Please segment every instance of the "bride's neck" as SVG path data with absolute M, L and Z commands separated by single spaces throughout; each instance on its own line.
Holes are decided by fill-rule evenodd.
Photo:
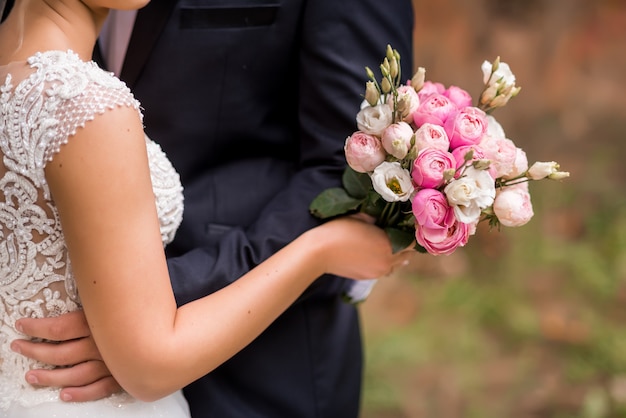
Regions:
M 51 50 L 66 50 L 71 49 L 83 59 L 88 61 L 91 57 L 98 33 L 105 16 L 95 16 L 92 11 L 85 7 L 59 7 L 55 9 L 46 5 L 46 2 L 30 2 L 18 2 L 5 21 L 0 27 L 0 64 L 16 61 L 22 61 L 36 53 Z

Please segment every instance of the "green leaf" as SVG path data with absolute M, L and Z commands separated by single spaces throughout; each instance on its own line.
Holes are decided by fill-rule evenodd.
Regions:
M 396 253 L 403 250 L 408 248 L 415 240 L 415 234 L 411 231 L 394 228 L 385 228 L 385 231 L 390 239 L 392 246 L 392 252 Z
M 403 217 L 397 224 L 398 227 L 402 229 L 411 229 L 413 232 L 415 229 L 415 223 L 416 223 L 414 215 L 410 212 L 407 211 Z M 410 210 L 410 207 L 406 208 L 404 208 Z
M 362 202 L 362 200 L 352 197 L 342 188 L 331 188 L 325 190 L 316 197 L 310 204 L 309 209 L 312 215 L 321 219 L 325 219 L 344 214 L 356 210 Z
M 371 216 L 376 219 L 376 224 L 379 226 L 386 226 L 381 217 L 387 203 L 380 195 L 373 190 L 369 190 L 363 201 L 361 211 Z
M 367 173 L 360 173 L 355 171 L 348 166 L 344 171 L 342 178 L 343 185 L 349 195 L 355 198 L 360 199 L 364 199 L 372 188 L 372 183 L 370 177 Z
M 423 254 L 427 253 L 427 251 L 424 247 L 420 245 L 416 242 L 413 248 L 416 251 Z

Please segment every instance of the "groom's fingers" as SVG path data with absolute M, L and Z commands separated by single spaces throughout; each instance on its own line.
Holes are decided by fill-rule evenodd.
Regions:
M 60 394 L 60 398 L 64 401 L 69 402 L 82 402 L 98 400 L 109 396 L 122 390 L 121 386 L 117 382 L 111 375 L 109 370 L 103 362 L 94 360 L 78 364 L 72 367 L 52 369 L 37 369 L 28 371 L 25 377 L 28 382 L 35 386 L 62 387 Z
M 110 377 L 111 373 L 102 361 L 94 360 L 84 362 L 71 367 L 67 367 L 51 369 L 34 369 L 27 372 L 25 377 L 27 382 L 34 386 L 57 387 L 82 387 L 88 385 L 94 384 L 102 379 Z
M 16 322 L 16 326 L 19 331 L 31 337 L 55 341 L 63 341 L 86 337 L 90 335 L 90 330 L 83 311 L 79 310 L 56 317 L 44 318 L 22 318 Z
M 87 337 L 58 343 L 50 342 L 37 342 L 26 340 L 14 340 L 11 344 L 11 349 L 16 352 L 27 357 L 49 365 L 58 366 L 70 366 L 92 360 L 101 360 L 100 354 L 96 347 L 95 343 L 91 337 Z
M 115 381 L 113 377 L 109 376 L 91 384 L 85 386 L 64 388 L 60 394 L 60 399 L 67 402 L 83 402 L 99 400 L 107 397 L 122 390 L 121 386 Z

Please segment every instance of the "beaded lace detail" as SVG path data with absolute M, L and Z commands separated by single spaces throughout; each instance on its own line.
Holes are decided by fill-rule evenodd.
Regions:
M 32 56 L 27 62 L 10 64 L 0 68 L 0 76 L 6 79 L 0 89 L 0 224 L 0 412 L 12 402 L 19 402 L 26 406 L 58 399 L 58 391 L 51 389 L 34 389 L 24 381 L 26 370 L 43 366 L 11 352 L 9 345 L 11 341 L 21 336 L 14 327 L 16 320 L 22 317 L 51 317 L 75 310 L 81 307 L 56 207 L 45 179 L 44 167 L 74 134 L 78 128 L 108 110 L 118 106 L 130 106 L 140 111 L 138 103 L 124 83 L 92 62 L 82 62 L 74 52 L 49 51 Z M 146 138 L 153 185 L 164 244 L 171 241 L 182 218 L 183 201 L 181 184 L 178 175 L 158 145 Z

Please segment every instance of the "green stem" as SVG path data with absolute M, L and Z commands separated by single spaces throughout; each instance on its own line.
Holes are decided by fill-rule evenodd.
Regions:
M 384 207 L 381 213 L 381 218 L 382 224 L 381 226 L 385 227 L 389 226 L 391 216 L 393 213 L 394 206 L 392 202 L 386 202 Z

